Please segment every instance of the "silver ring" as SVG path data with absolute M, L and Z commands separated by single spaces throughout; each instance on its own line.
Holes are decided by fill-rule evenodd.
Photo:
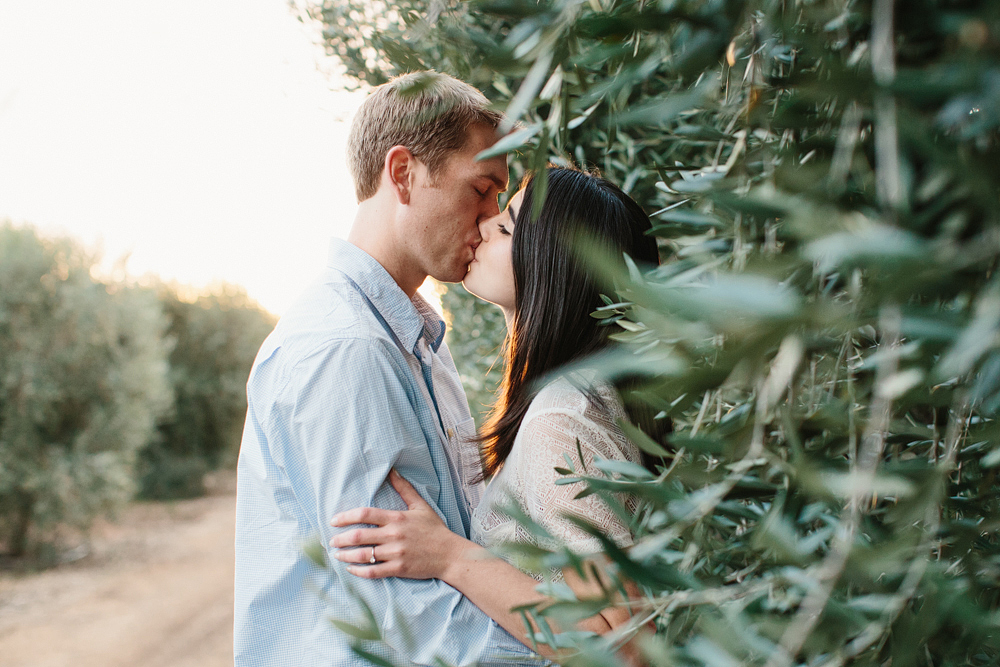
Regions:
M 375 549 L 374 545 L 371 548 L 371 556 L 369 562 L 371 564 L 376 564 Z

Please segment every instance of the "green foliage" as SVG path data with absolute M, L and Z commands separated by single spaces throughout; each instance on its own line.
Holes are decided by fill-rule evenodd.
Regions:
M 57 540 L 61 526 L 85 531 L 95 517 L 110 514 L 139 490 L 144 497 L 186 497 L 203 493 L 204 472 L 231 462 L 237 450 L 246 409 L 245 385 L 256 350 L 273 325 L 273 318 L 248 299 L 242 290 L 228 285 L 193 301 L 180 299 L 175 289 L 162 286 L 153 289 L 95 279 L 96 258 L 68 239 L 42 240 L 33 229 L 0 226 L 0 550 L 17 557 Z
M 147 498 L 178 498 L 204 494 L 204 476 L 207 471 L 234 462 L 241 438 L 246 411 L 246 382 L 257 350 L 274 325 L 274 318 L 251 300 L 242 288 L 225 285 L 192 301 L 182 299 L 173 288 L 161 285 L 157 290 L 159 300 L 168 321 L 166 339 L 171 346 L 169 379 L 173 389 L 173 409 L 158 423 L 156 436 L 142 452 L 140 464 L 140 495 Z
M 95 516 L 108 512 L 132 496 L 132 474 L 137 450 L 147 441 L 157 419 L 171 399 L 166 382 L 166 349 L 161 338 L 164 322 L 154 295 L 95 280 L 91 272 L 96 260 L 68 239 L 42 241 L 31 228 L 16 228 L 6 224 L 0 227 L 0 532 L 0 540 L 11 555 L 22 555 L 31 547 L 30 537 L 45 538 L 60 524 L 85 529 Z
M 653 480 L 632 470 L 580 471 L 595 493 L 631 492 L 646 504 L 634 521 L 637 545 L 624 553 L 607 542 L 605 551 L 619 573 L 646 587 L 633 630 L 654 621 L 657 635 L 639 640 L 648 661 L 656 665 L 994 664 L 999 658 L 997 612 L 1000 571 L 997 412 L 1000 408 L 1000 291 L 995 272 L 1000 253 L 998 125 L 1000 121 L 1000 7 L 987 0 L 871 0 L 661 0 L 406 2 L 382 9 L 361 0 L 328 0 L 312 12 L 327 24 L 326 41 L 354 76 L 375 83 L 402 70 L 430 68 L 448 72 L 480 87 L 523 126 L 514 175 L 554 160 L 598 167 L 645 206 L 655 222 L 665 264 L 645 276 L 615 276 L 622 304 L 595 305 L 596 315 L 618 328 L 619 351 L 598 361 L 609 377 L 641 374 L 645 382 L 628 395 L 675 421 L 668 464 Z M 572 553 L 524 553 L 546 568 L 577 565 Z M 617 658 L 587 644 L 572 664 L 617 664 Z M 532 613 L 555 616 L 574 606 L 571 600 Z
M 442 306 L 445 311 L 449 327 L 447 338 L 448 346 L 459 370 L 462 382 L 467 394 L 471 412 L 479 426 L 494 401 L 503 370 L 502 343 L 507 329 L 502 312 L 498 307 L 480 300 L 467 292 L 461 284 L 447 285 L 442 298 Z

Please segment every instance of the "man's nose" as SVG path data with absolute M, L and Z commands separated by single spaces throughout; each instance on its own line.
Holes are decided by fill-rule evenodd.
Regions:
M 500 210 L 499 205 L 499 201 L 498 197 L 494 197 L 496 198 L 488 199 L 486 203 L 487 207 L 486 213 L 486 217 L 489 218 L 493 217 L 499 214 Z

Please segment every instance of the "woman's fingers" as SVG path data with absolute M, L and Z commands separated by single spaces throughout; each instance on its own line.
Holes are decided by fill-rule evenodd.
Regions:
M 453 546 L 457 536 L 451 533 L 431 506 L 425 502 L 411 484 L 393 469 L 389 474 L 389 481 L 410 509 L 404 511 L 384 510 L 376 508 L 358 508 L 339 513 L 331 519 L 331 526 L 347 528 L 342 532 L 333 536 L 329 544 L 339 550 L 332 554 L 337 560 L 348 564 L 348 572 L 362 578 L 400 577 L 425 579 L 438 577 L 445 567 L 454 558 L 449 558 L 449 545 Z
M 349 564 L 346 568 L 349 573 L 356 576 L 369 579 L 399 576 L 399 562 L 385 562 L 378 560 L 376 564 L 370 564 L 371 554 L 371 547 L 362 547 L 356 549 L 342 550 L 334 554 L 336 560 Z M 376 551 L 376 559 L 381 557 Z
M 381 526 L 401 520 L 401 512 L 368 507 L 350 509 L 337 514 L 330 521 L 331 526 L 338 527 L 356 524 L 367 524 Z M 410 510 L 429 507 L 413 486 L 394 469 L 390 469 L 389 481 L 407 505 Z
M 332 518 L 330 524 L 335 527 L 352 525 L 353 524 L 367 524 L 383 526 L 394 520 L 398 520 L 399 512 L 368 507 L 363 508 L 356 508 L 339 513 Z
M 334 557 L 339 561 L 348 564 L 347 571 L 356 576 L 369 579 L 395 576 L 400 576 L 402 572 L 402 564 L 398 559 L 380 551 L 392 551 L 391 547 L 384 545 L 367 545 L 361 547 L 349 549 L 342 549 L 334 553 Z M 377 563 L 371 564 L 373 553 Z
M 396 490 L 407 505 L 410 510 L 428 506 L 427 504 L 411 484 L 393 468 L 389 474 L 389 481 Z
M 334 557 L 339 561 L 347 563 L 370 563 L 372 555 L 372 546 L 362 546 L 356 548 L 342 549 L 334 553 Z
M 333 536 L 329 543 L 331 547 L 341 548 L 342 549 L 382 543 L 384 540 L 379 529 L 363 528 L 348 530 Z
M 395 566 L 387 564 L 378 564 L 366 566 L 349 565 L 346 569 L 353 575 L 363 578 L 372 579 L 389 577 L 393 576 L 397 576 Z

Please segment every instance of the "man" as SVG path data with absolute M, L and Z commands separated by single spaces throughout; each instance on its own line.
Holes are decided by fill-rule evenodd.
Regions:
M 431 664 L 438 658 L 452 664 L 535 664 L 541 660 L 443 582 L 400 579 L 368 580 L 351 576 L 337 560 L 326 573 L 304 557 L 303 544 L 316 538 L 325 546 L 333 534 L 328 522 L 335 513 L 360 505 L 403 510 L 407 507 L 385 480 L 392 467 L 408 478 L 455 532 L 468 536 L 471 507 L 478 502 L 479 488 L 472 483 L 480 459 L 467 437 L 475 432 L 454 364 L 443 341 L 444 323 L 415 291 L 428 275 L 445 282 L 462 280 L 480 241 L 478 223 L 498 213 L 498 195 L 508 187 L 506 156 L 476 161 L 475 156 L 495 143 L 499 118 L 479 91 L 452 78 L 427 72 L 404 76 L 376 89 L 357 113 L 348 142 L 349 161 L 360 205 L 347 243 L 333 239 L 327 269 L 284 316 L 258 353 L 248 384 L 249 407 L 238 466 L 235 615 L 235 662 L 237 666 L 370 665 L 350 650 L 352 638 L 335 628 L 330 618 L 362 626 L 377 625 L 384 642 L 365 642 L 364 651 L 395 664 Z

